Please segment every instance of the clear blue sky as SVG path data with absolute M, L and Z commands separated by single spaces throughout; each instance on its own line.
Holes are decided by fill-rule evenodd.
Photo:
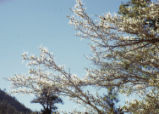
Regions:
M 70 15 L 72 14 L 70 10 L 75 4 L 75 0 L 0 0 L 0 88 L 2 89 L 6 88 L 7 92 L 9 89 L 10 83 L 3 79 L 13 75 L 17 73 L 23 73 L 27 72 L 26 66 L 22 62 L 21 54 L 25 51 L 32 53 L 38 53 L 38 48 L 41 46 L 45 46 L 54 53 L 56 59 L 59 64 L 65 64 L 66 67 L 71 69 L 71 72 L 80 75 L 84 75 L 84 68 L 89 66 L 89 61 L 84 56 L 90 55 L 90 51 L 87 40 L 81 40 L 75 36 L 75 31 L 72 26 L 68 24 L 68 20 L 66 16 Z M 84 2 L 87 8 L 88 13 L 92 16 L 95 15 L 101 15 L 107 12 L 116 12 L 122 0 L 85 0 Z M 32 97 L 26 96 L 16 95 L 16 98 L 26 105 L 28 107 L 34 110 L 38 110 L 40 105 L 29 104 Z M 67 109 L 70 107 L 65 105 L 66 106 L 61 107 Z

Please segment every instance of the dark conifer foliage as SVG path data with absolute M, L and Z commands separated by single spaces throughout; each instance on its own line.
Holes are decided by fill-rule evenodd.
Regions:
M 55 95 L 53 91 L 51 91 L 49 87 L 44 87 L 42 90 L 41 94 L 39 95 L 41 96 L 37 96 L 33 101 L 32 99 L 32 103 L 37 103 L 41 104 L 43 108 L 41 112 L 43 113 L 41 114 L 51 114 L 52 112 L 56 112 L 57 107 L 54 105 L 57 103 L 63 103 L 62 99 L 56 95 Z

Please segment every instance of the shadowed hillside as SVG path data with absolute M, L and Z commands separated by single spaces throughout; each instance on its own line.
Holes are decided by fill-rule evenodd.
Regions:
M 13 97 L 9 95 L 5 92 L 1 90 L 0 91 L 0 114 L 31 114 L 32 111 L 31 110 L 27 108 Z

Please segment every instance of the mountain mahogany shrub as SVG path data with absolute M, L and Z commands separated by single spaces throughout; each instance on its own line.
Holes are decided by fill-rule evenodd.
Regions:
M 159 4 L 151 2 L 149 5 L 142 8 L 136 9 L 139 13 L 138 16 L 133 16 L 118 14 L 114 14 L 108 13 L 99 17 L 97 21 L 90 17 L 85 10 L 81 1 L 82 0 L 76 0 L 76 4 L 72 11 L 73 11 L 73 15 L 69 17 L 70 21 L 70 24 L 74 25 L 76 30 L 78 31 L 77 35 L 83 38 L 89 39 L 91 42 L 91 47 L 93 54 L 90 58 L 94 63 L 97 67 L 93 69 L 94 68 L 87 68 L 87 73 L 84 77 L 80 78 L 76 75 L 71 74 L 70 72 L 66 71 L 64 67 L 56 63 L 52 54 L 48 50 L 44 48 L 40 48 L 40 56 L 31 56 L 26 53 L 23 54 L 23 59 L 27 62 L 29 69 L 29 74 L 18 74 L 14 76 L 9 79 L 12 83 L 15 88 L 13 91 L 17 92 L 39 94 L 42 87 L 46 85 L 52 88 L 55 94 L 63 96 L 68 96 L 77 103 L 81 104 L 88 107 L 95 113 L 101 114 L 110 112 L 109 108 L 103 99 L 104 99 L 104 95 L 99 94 L 99 88 L 106 89 L 113 86 L 120 89 L 120 91 L 129 94 L 133 92 L 146 92 L 151 88 L 156 88 L 159 84 L 157 80 L 159 79 L 159 66 L 158 59 L 159 61 L 158 46 L 159 28 L 157 20 L 153 25 L 155 28 L 151 26 L 148 22 L 154 19 L 155 21 L 159 16 Z M 96 94 L 90 92 L 92 91 L 85 89 L 90 86 L 93 87 Z M 131 12 L 131 7 L 126 9 Z M 140 0 L 139 0 L 140 4 L 145 4 Z
M 77 35 L 83 38 L 89 39 L 92 43 L 91 48 L 94 54 L 91 58 L 94 63 L 100 67 L 99 69 L 89 69 L 87 74 L 86 79 L 90 79 L 86 83 L 90 85 L 96 85 L 101 87 L 114 86 L 122 86 L 122 91 L 128 92 L 128 93 L 134 90 L 140 89 L 144 89 L 152 86 L 158 86 L 158 81 L 157 83 L 158 78 L 159 68 L 158 70 L 159 65 L 157 61 L 159 60 L 158 53 L 158 49 L 159 25 L 157 20 L 159 16 L 159 3 L 150 2 L 148 6 L 143 7 L 139 7 L 137 10 L 139 14 L 136 16 L 125 15 L 119 14 L 114 14 L 108 13 L 104 15 L 98 17 L 98 21 L 93 20 L 86 12 L 81 0 L 77 0 L 77 3 L 72 11 L 73 11 L 74 15 L 69 17 L 70 19 L 70 24 L 74 25 L 76 30 L 79 31 Z M 147 25 L 146 25 L 144 21 L 149 19 L 150 20 L 156 19 L 155 28 Z M 142 0 L 138 0 L 141 6 L 146 4 Z M 134 10 L 130 7 L 126 9 L 130 12 Z M 151 21 L 146 21 L 148 24 Z
M 45 48 L 40 48 L 40 54 L 39 56 L 29 55 L 26 53 L 22 54 L 23 60 L 26 61 L 29 69 L 29 72 L 26 74 L 17 74 L 9 79 L 12 83 L 13 87 L 12 92 L 19 93 L 29 94 L 34 94 L 35 96 L 39 96 L 42 92 L 42 88 L 45 87 L 49 87 L 50 90 L 57 96 L 68 96 L 70 99 L 79 104 L 86 106 L 86 109 L 90 109 L 95 113 L 103 114 L 107 107 L 104 102 L 102 96 L 98 95 L 99 88 L 94 88 L 96 94 L 90 92 L 92 91 L 84 89 L 87 87 L 86 83 L 86 79 L 80 79 L 77 75 L 67 72 L 62 65 L 57 65 L 52 54 Z

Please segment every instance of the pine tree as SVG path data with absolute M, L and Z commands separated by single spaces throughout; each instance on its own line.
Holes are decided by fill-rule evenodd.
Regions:
M 52 114 L 52 112 L 56 112 L 57 108 L 55 105 L 57 103 L 63 103 L 62 99 L 55 95 L 54 94 L 50 89 L 49 87 L 43 87 L 43 88 L 40 95 L 39 96 L 35 96 L 37 97 L 33 100 L 32 99 L 32 103 L 38 103 L 42 105 L 43 109 L 42 110 L 42 114 Z

